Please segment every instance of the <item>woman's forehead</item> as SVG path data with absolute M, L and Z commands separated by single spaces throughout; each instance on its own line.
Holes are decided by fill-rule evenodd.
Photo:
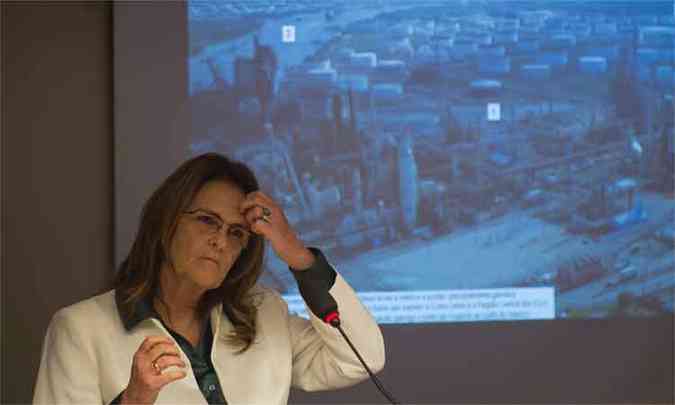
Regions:
M 209 181 L 197 193 L 191 205 L 191 209 L 207 209 L 215 212 L 221 215 L 224 219 L 233 217 L 237 219 L 242 217 L 239 211 L 240 206 L 245 197 L 245 195 L 241 189 L 235 185 L 224 181 Z

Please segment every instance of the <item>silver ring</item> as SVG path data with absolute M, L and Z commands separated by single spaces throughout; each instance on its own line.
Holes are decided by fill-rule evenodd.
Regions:
M 271 211 L 270 209 L 266 207 L 262 207 L 263 215 L 263 217 L 270 217 L 271 215 Z

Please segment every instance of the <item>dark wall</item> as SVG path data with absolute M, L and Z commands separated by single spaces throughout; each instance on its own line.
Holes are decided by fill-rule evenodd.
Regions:
M 2 403 L 30 403 L 43 339 L 48 321 L 57 309 L 80 300 L 102 287 L 112 272 L 113 201 L 112 52 L 111 5 L 101 2 L 2 2 L 2 220 L 3 224 L 2 269 Z
M 150 196 L 151 192 L 185 160 L 190 140 L 190 106 L 188 92 L 188 26 L 186 2 L 142 1 L 138 2 L 115 2 L 113 9 L 114 75 L 114 119 L 115 133 L 114 154 L 122 164 L 115 165 L 116 191 L 115 210 L 115 263 L 119 264 L 126 258 L 136 233 L 143 204 Z M 152 27 L 148 28 L 148 22 L 152 22 Z

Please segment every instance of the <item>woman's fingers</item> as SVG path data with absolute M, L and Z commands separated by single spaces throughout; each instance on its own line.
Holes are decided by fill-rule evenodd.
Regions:
M 141 389 L 140 397 L 152 397 L 162 389 L 165 385 L 182 378 L 186 377 L 188 371 L 182 370 L 172 370 L 163 372 L 160 374 L 152 374 L 142 377 L 142 382 L 141 386 L 146 388 Z
M 154 345 L 161 343 L 165 343 L 174 344 L 174 341 L 170 338 L 166 336 L 160 336 L 156 335 L 154 336 L 150 336 L 146 337 L 140 346 L 137 352 L 146 352 L 150 350 Z
M 279 207 L 268 197 L 259 192 L 256 192 L 248 194 L 246 199 L 241 203 L 241 212 L 244 216 L 252 231 L 257 234 L 261 234 L 267 237 L 271 236 L 272 227 L 270 226 L 273 222 L 278 224 L 278 219 L 283 217 L 283 213 Z
M 255 192 L 248 193 L 245 197 L 245 199 L 250 200 L 256 200 L 263 203 L 275 204 L 274 199 L 273 199 L 268 195 L 261 191 L 253 191 Z
M 154 403 L 161 388 L 172 382 L 187 376 L 187 370 L 164 370 L 173 366 L 186 368 L 187 366 L 180 356 L 179 351 L 174 341 L 166 336 L 148 336 L 140 345 L 133 357 L 130 381 L 124 392 L 123 401 L 136 404 L 147 403 Z
M 166 385 L 172 382 L 186 377 L 187 372 L 183 370 L 178 370 L 176 371 L 168 371 L 162 374 L 159 378 L 158 385 L 159 383 L 159 389 L 163 388 Z
M 177 355 L 164 355 L 150 362 L 152 366 L 153 361 L 157 365 L 159 370 L 161 371 L 169 367 L 174 366 L 184 368 L 188 365 Z M 154 364 L 152 367 L 154 368 Z
M 262 208 L 258 206 L 252 208 L 245 214 L 245 218 L 250 227 L 251 231 L 256 234 L 264 236 L 269 239 L 273 237 L 275 227 L 279 230 L 278 224 L 280 224 L 279 220 L 272 215 L 266 215 Z
M 260 209 L 266 208 L 272 213 L 278 211 L 279 209 L 276 203 L 268 196 L 263 193 L 258 191 L 247 194 L 245 198 L 242 202 L 240 206 L 240 213 L 244 214 L 248 211 L 256 207 L 260 207 Z
M 150 361 L 156 360 L 161 356 L 167 355 L 170 356 L 179 356 L 179 351 L 174 342 L 170 343 L 172 344 L 166 343 L 159 343 L 154 346 L 148 351 L 146 353 Z
M 251 222 L 250 219 L 253 219 L 261 217 L 264 215 L 264 211 L 262 207 L 258 205 L 254 205 L 248 209 L 245 213 L 245 217 L 247 221 Z
M 168 384 L 179 379 L 186 377 L 187 373 L 187 365 L 180 356 L 179 352 L 175 349 L 175 345 L 170 348 L 168 344 L 160 343 L 151 348 L 149 357 L 150 363 L 148 368 L 152 376 L 149 377 L 152 386 L 155 390 L 159 390 Z M 173 366 L 180 367 L 182 370 L 165 370 Z

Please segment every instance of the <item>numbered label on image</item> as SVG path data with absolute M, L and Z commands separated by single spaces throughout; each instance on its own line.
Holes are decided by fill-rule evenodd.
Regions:
M 282 27 L 282 41 L 286 43 L 290 43 L 295 42 L 296 34 L 295 30 L 295 26 L 291 25 L 286 25 Z
M 501 113 L 500 104 L 498 103 L 488 103 L 487 106 L 487 120 L 490 121 L 499 121 L 501 117 Z

